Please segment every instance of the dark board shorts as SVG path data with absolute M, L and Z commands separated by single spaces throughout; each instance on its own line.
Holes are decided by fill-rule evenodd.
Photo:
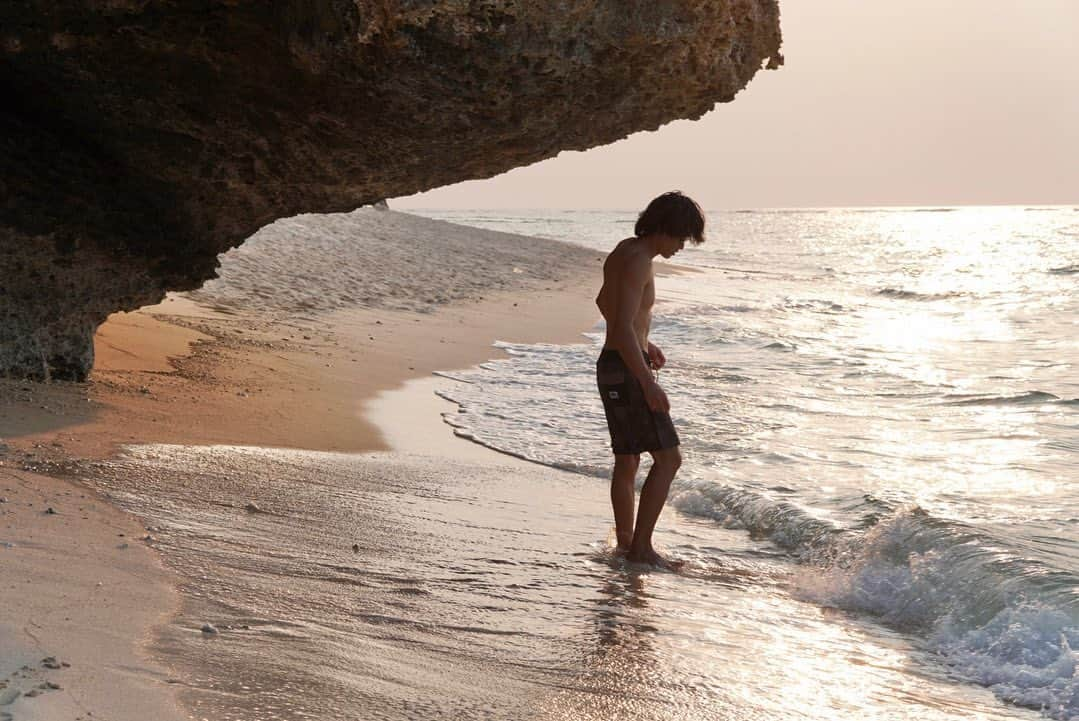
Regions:
M 597 383 L 604 407 L 614 455 L 633 454 L 677 447 L 680 442 L 669 413 L 654 412 L 647 405 L 641 385 L 629 370 L 617 350 L 604 348 L 597 361 Z M 646 365 L 649 359 L 645 353 Z

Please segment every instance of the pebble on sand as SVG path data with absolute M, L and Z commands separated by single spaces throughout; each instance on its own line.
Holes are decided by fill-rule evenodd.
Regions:
M 202 633 L 210 635 L 215 635 L 219 633 L 218 629 L 210 623 L 205 623 L 201 629 Z

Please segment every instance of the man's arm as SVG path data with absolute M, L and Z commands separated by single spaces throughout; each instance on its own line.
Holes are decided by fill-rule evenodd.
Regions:
M 652 410 L 665 412 L 669 412 L 669 403 L 665 394 L 654 379 L 645 361 L 633 324 L 634 319 L 639 311 L 644 289 L 650 277 L 650 261 L 645 258 L 629 258 L 625 264 L 615 300 L 613 316 L 610 321 L 612 328 L 611 340 L 621 355 L 626 366 L 638 381 L 644 391 L 646 401 Z

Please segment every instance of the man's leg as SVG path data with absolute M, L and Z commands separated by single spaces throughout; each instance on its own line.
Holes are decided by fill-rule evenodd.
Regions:
M 653 464 L 642 489 L 632 543 L 628 557 L 632 560 L 666 566 L 671 565 L 657 554 L 652 547 L 652 536 L 655 526 L 666 500 L 671 483 L 681 464 L 681 455 L 678 447 L 651 452 Z
M 639 464 L 639 454 L 616 454 L 611 486 L 611 500 L 614 512 L 618 549 L 629 550 L 633 537 L 634 521 L 635 479 Z

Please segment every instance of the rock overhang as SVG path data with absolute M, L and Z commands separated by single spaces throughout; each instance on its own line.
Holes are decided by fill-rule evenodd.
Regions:
M 169 290 L 191 290 L 213 275 L 217 256 L 276 218 L 307 212 L 334 212 L 467 179 L 484 178 L 570 150 L 584 150 L 680 118 L 698 118 L 719 102 L 730 101 L 762 67 L 781 64 L 778 0 L 572 0 L 557 3 L 463 0 L 385 2 L 381 0 L 224 0 L 177 4 L 150 0 L 32 1 L 0 9 L 0 87 L 7 102 L 0 115 L 4 172 L 0 178 L 0 374 L 83 380 L 92 366 L 92 333 L 109 313 L 156 302 Z

